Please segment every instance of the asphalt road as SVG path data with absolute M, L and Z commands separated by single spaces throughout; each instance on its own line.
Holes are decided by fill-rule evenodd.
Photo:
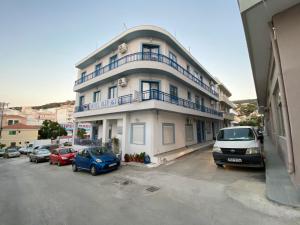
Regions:
M 300 211 L 276 205 L 267 201 L 263 196 L 264 180 L 264 171 L 260 170 L 238 169 L 233 168 L 219 169 L 213 164 L 210 150 L 191 154 L 167 165 L 156 168 L 138 168 L 130 166 L 124 166 L 116 171 L 94 177 L 85 172 L 73 173 L 70 166 L 59 167 L 43 163 L 36 164 L 30 163 L 26 157 L 11 159 L 0 159 L 0 225 L 92 225 L 96 224 L 111 225 L 146 225 L 156 224 L 160 225 L 201 224 L 255 225 L 300 224 Z M 152 186 L 160 188 L 153 192 L 145 190 Z

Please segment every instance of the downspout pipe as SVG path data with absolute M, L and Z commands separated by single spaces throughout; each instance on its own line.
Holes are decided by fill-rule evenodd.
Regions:
M 287 105 L 287 101 L 285 91 L 283 76 L 283 72 L 282 70 L 278 44 L 276 34 L 276 29 L 273 25 L 273 23 L 269 23 L 270 31 L 270 35 L 272 44 L 272 48 L 274 56 L 275 63 L 278 65 L 279 71 L 278 82 L 281 95 L 282 111 L 284 124 L 284 128 L 285 130 L 287 143 L 288 161 L 288 172 L 289 174 L 293 174 L 295 172 L 295 168 L 293 150 L 290 125 L 288 110 Z

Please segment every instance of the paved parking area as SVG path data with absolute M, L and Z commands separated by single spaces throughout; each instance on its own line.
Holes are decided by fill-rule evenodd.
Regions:
M 193 152 L 192 153 L 166 165 L 150 169 L 125 166 L 116 171 L 94 177 L 85 172 L 73 173 L 70 166 L 58 167 L 43 163 L 38 164 L 30 163 L 26 157 L 5 160 L 0 157 L 0 224 L 11 225 L 38 225 L 49 224 L 53 225 L 114 224 L 130 225 L 143 224 L 175 225 L 180 224 L 243 224 L 273 224 L 300 224 L 300 214 L 298 210 L 276 205 L 264 199 L 264 170 L 233 168 L 219 169 L 213 163 L 210 150 Z

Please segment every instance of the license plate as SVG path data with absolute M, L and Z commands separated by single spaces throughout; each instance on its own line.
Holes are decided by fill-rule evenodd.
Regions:
M 113 166 L 117 165 L 117 163 L 113 163 L 109 165 L 109 167 L 113 167 Z
M 227 161 L 230 162 L 242 162 L 242 159 L 240 158 L 228 158 Z

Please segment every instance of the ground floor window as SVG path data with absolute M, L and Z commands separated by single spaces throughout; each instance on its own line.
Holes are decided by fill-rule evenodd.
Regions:
M 189 142 L 194 140 L 193 126 L 192 124 L 188 124 L 185 126 L 186 140 L 187 141 Z
M 16 135 L 16 131 L 14 130 L 10 131 L 9 130 L 9 135 Z
M 171 123 L 163 123 L 162 126 L 162 137 L 163 143 L 164 145 L 173 144 L 175 143 L 175 125 Z
M 141 145 L 145 145 L 145 123 L 134 123 L 132 124 L 131 125 L 131 143 L 134 144 Z

